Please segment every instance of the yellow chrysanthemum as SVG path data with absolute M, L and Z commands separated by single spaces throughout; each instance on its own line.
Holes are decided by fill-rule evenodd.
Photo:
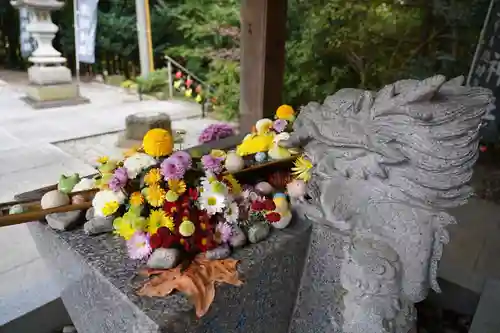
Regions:
M 229 185 L 231 189 L 232 194 L 237 195 L 241 193 L 242 192 L 242 188 L 240 184 L 236 178 L 231 174 L 228 174 L 223 177 L 223 178 Z
M 144 180 L 147 185 L 151 186 L 159 183 L 160 182 L 162 177 L 159 169 L 157 168 L 153 168 L 146 174 Z
M 154 207 L 158 207 L 162 206 L 165 201 L 166 191 L 157 184 L 156 184 L 146 188 L 144 192 L 145 192 L 145 197 L 147 201 L 150 205 Z
M 294 163 L 294 167 L 292 168 L 292 172 L 293 176 L 297 179 L 300 179 L 306 182 L 310 180 L 311 176 L 311 172 L 309 171 L 313 168 L 312 162 L 303 155 L 296 159 Z
M 162 227 L 167 227 L 169 230 L 174 231 L 174 223 L 173 219 L 169 216 L 167 216 L 165 212 L 162 210 L 152 210 L 148 218 L 147 225 L 147 230 L 151 235 L 156 233 L 159 228 Z
M 113 224 L 114 230 L 115 228 L 114 233 L 119 235 L 125 239 L 125 240 L 129 240 L 136 232 L 131 223 L 124 218 L 123 217 L 119 217 L 114 220 Z
M 272 144 L 274 136 L 270 135 L 255 135 L 247 138 L 238 146 L 236 151 L 238 155 L 243 156 L 254 154 L 258 152 L 267 152 Z
M 186 183 L 183 181 L 185 180 L 169 180 L 168 182 L 169 190 L 179 195 L 185 193 L 186 189 Z
M 144 203 L 144 198 L 140 192 L 135 192 L 130 195 L 130 201 L 129 199 L 130 205 L 138 207 Z
M 107 202 L 102 209 L 102 212 L 104 216 L 108 216 L 113 214 L 117 211 L 120 206 L 120 204 L 116 201 L 110 201 L 112 202 Z
M 168 155 L 172 153 L 174 141 L 170 132 L 164 129 L 156 128 L 148 131 L 145 135 L 143 139 L 143 148 L 145 153 L 151 156 L 156 157 L 160 157 Z
M 212 151 L 211 149 L 210 155 L 217 158 L 226 158 L 226 152 L 225 152 L 222 150 L 217 149 L 213 149 Z
M 293 119 L 295 115 L 295 112 L 291 106 L 289 105 L 284 104 L 279 107 L 276 112 L 276 118 L 280 119 L 289 120 Z
M 104 164 L 108 162 L 109 161 L 109 157 L 107 156 L 102 156 L 98 158 L 97 161 L 100 164 Z

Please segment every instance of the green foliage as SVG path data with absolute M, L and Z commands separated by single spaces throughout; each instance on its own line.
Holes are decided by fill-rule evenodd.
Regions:
M 214 60 L 211 64 L 208 76 L 209 77 L 208 84 L 214 89 L 211 95 L 215 100 L 214 105 L 214 111 L 218 112 L 224 119 L 229 120 L 236 119 L 239 113 L 240 87 L 240 67 L 238 62 L 227 60 Z
M 136 82 L 138 89 L 139 94 L 148 94 L 152 93 L 161 92 L 168 86 L 168 72 L 164 67 L 163 69 L 159 69 L 152 72 L 146 76 L 140 76 L 136 78 Z

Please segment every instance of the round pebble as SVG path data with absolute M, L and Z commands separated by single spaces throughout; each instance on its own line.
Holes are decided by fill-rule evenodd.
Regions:
M 113 217 L 102 217 L 98 216 L 91 219 L 84 224 L 84 231 L 86 234 L 93 235 L 110 232 L 113 231 Z
M 252 243 L 257 243 L 263 240 L 268 236 L 270 232 L 270 228 L 269 224 L 265 223 L 257 223 L 253 225 L 248 229 L 248 240 Z
M 69 196 L 57 190 L 53 190 L 44 194 L 41 199 L 41 208 L 43 209 L 47 209 L 54 208 L 66 205 L 70 203 L 70 199 Z
M 74 205 L 85 203 L 86 200 L 85 199 L 83 196 L 78 194 L 79 195 L 76 195 L 72 196 L 71 200 L 72 204 L 76 204 Z
M 18 214 L 20 214 L 24 212 L 24 207 L 22 205 L 18 204 L 11 206 L 9 210 L 9 215 Z
M 91 208 L 87 209 L 85 216 L 85 218 L 88 222 L 90 220 L 94 217 L 94 207 L 89 207 Z
M 231 173 L 237 172 L 243 169 L 245 165 L 243 158 L 237 154 L 233 152 L 234 153 L 228 153 L 225 160 L 224 165 L 227 171 Z
M 206 258 L 212 260 L 217 260 L 224 259 L 230 256 L 231 252 L 231 249 L 226 245 L 222 245 L 214 249 L 210 250 L 205 253 Z
M 259 152 L 255 154 L 255 160 L 260 163 L 265 162 L 267 159 L 267 154 L 264 152 Z
M 175 267 L 180 258 L 181 253 L 178 249 L 172 248 L 157 248 L 152 254 L 147 263 L 147 267 L 155 269 L 169 269 Z
M 268 195 L 272 193 L 273 191 L 273 187 L 267 182 L 259 182 L 255 187 L 255 189 L 259 192 L 264 195 Z

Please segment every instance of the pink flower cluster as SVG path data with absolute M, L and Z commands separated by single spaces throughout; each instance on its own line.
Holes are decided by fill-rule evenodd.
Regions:
M 222 139 L 234 135 L 234 128 L 229 125 L 220 123 L 222 124 L 214 124 L 210 125 L 203 130 L 199 137 L 199 143 L 201 144 Z

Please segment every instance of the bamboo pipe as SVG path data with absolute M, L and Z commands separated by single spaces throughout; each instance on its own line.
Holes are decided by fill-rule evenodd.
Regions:
M 90 200 L 80 204 L 73 204 L 47 209 L 41 209 L 40 202 L 39 200 L 23 200 L 4 203 L 0 204 L 0 211 L 8 209 L 12 206 L 18 204 L 22 204 L 25 208 L 33 210 L 24 213 L 0 216 L 0 227 L 20 224 L 39 220 L 43 219 L 46 215 L 54 213 L 60 213 L 78 210 L 83 210 L 92 207 L 91 198 L 99 189 L 93 189 L 84 191 L 69 193 L 70 199 L 76 195 L 83 195 L 88 200 Z M 231 174 L 237 176 L 249 172 L 270 167 L 276 167 L 280 165 L 292 163 L 297 157 L 297 154 L 289 158 L 255 165 Z M 50 186 L 45 193 L 50 191 L 55 186 Z M 230 174 L 227 171 L 224 175 Z

